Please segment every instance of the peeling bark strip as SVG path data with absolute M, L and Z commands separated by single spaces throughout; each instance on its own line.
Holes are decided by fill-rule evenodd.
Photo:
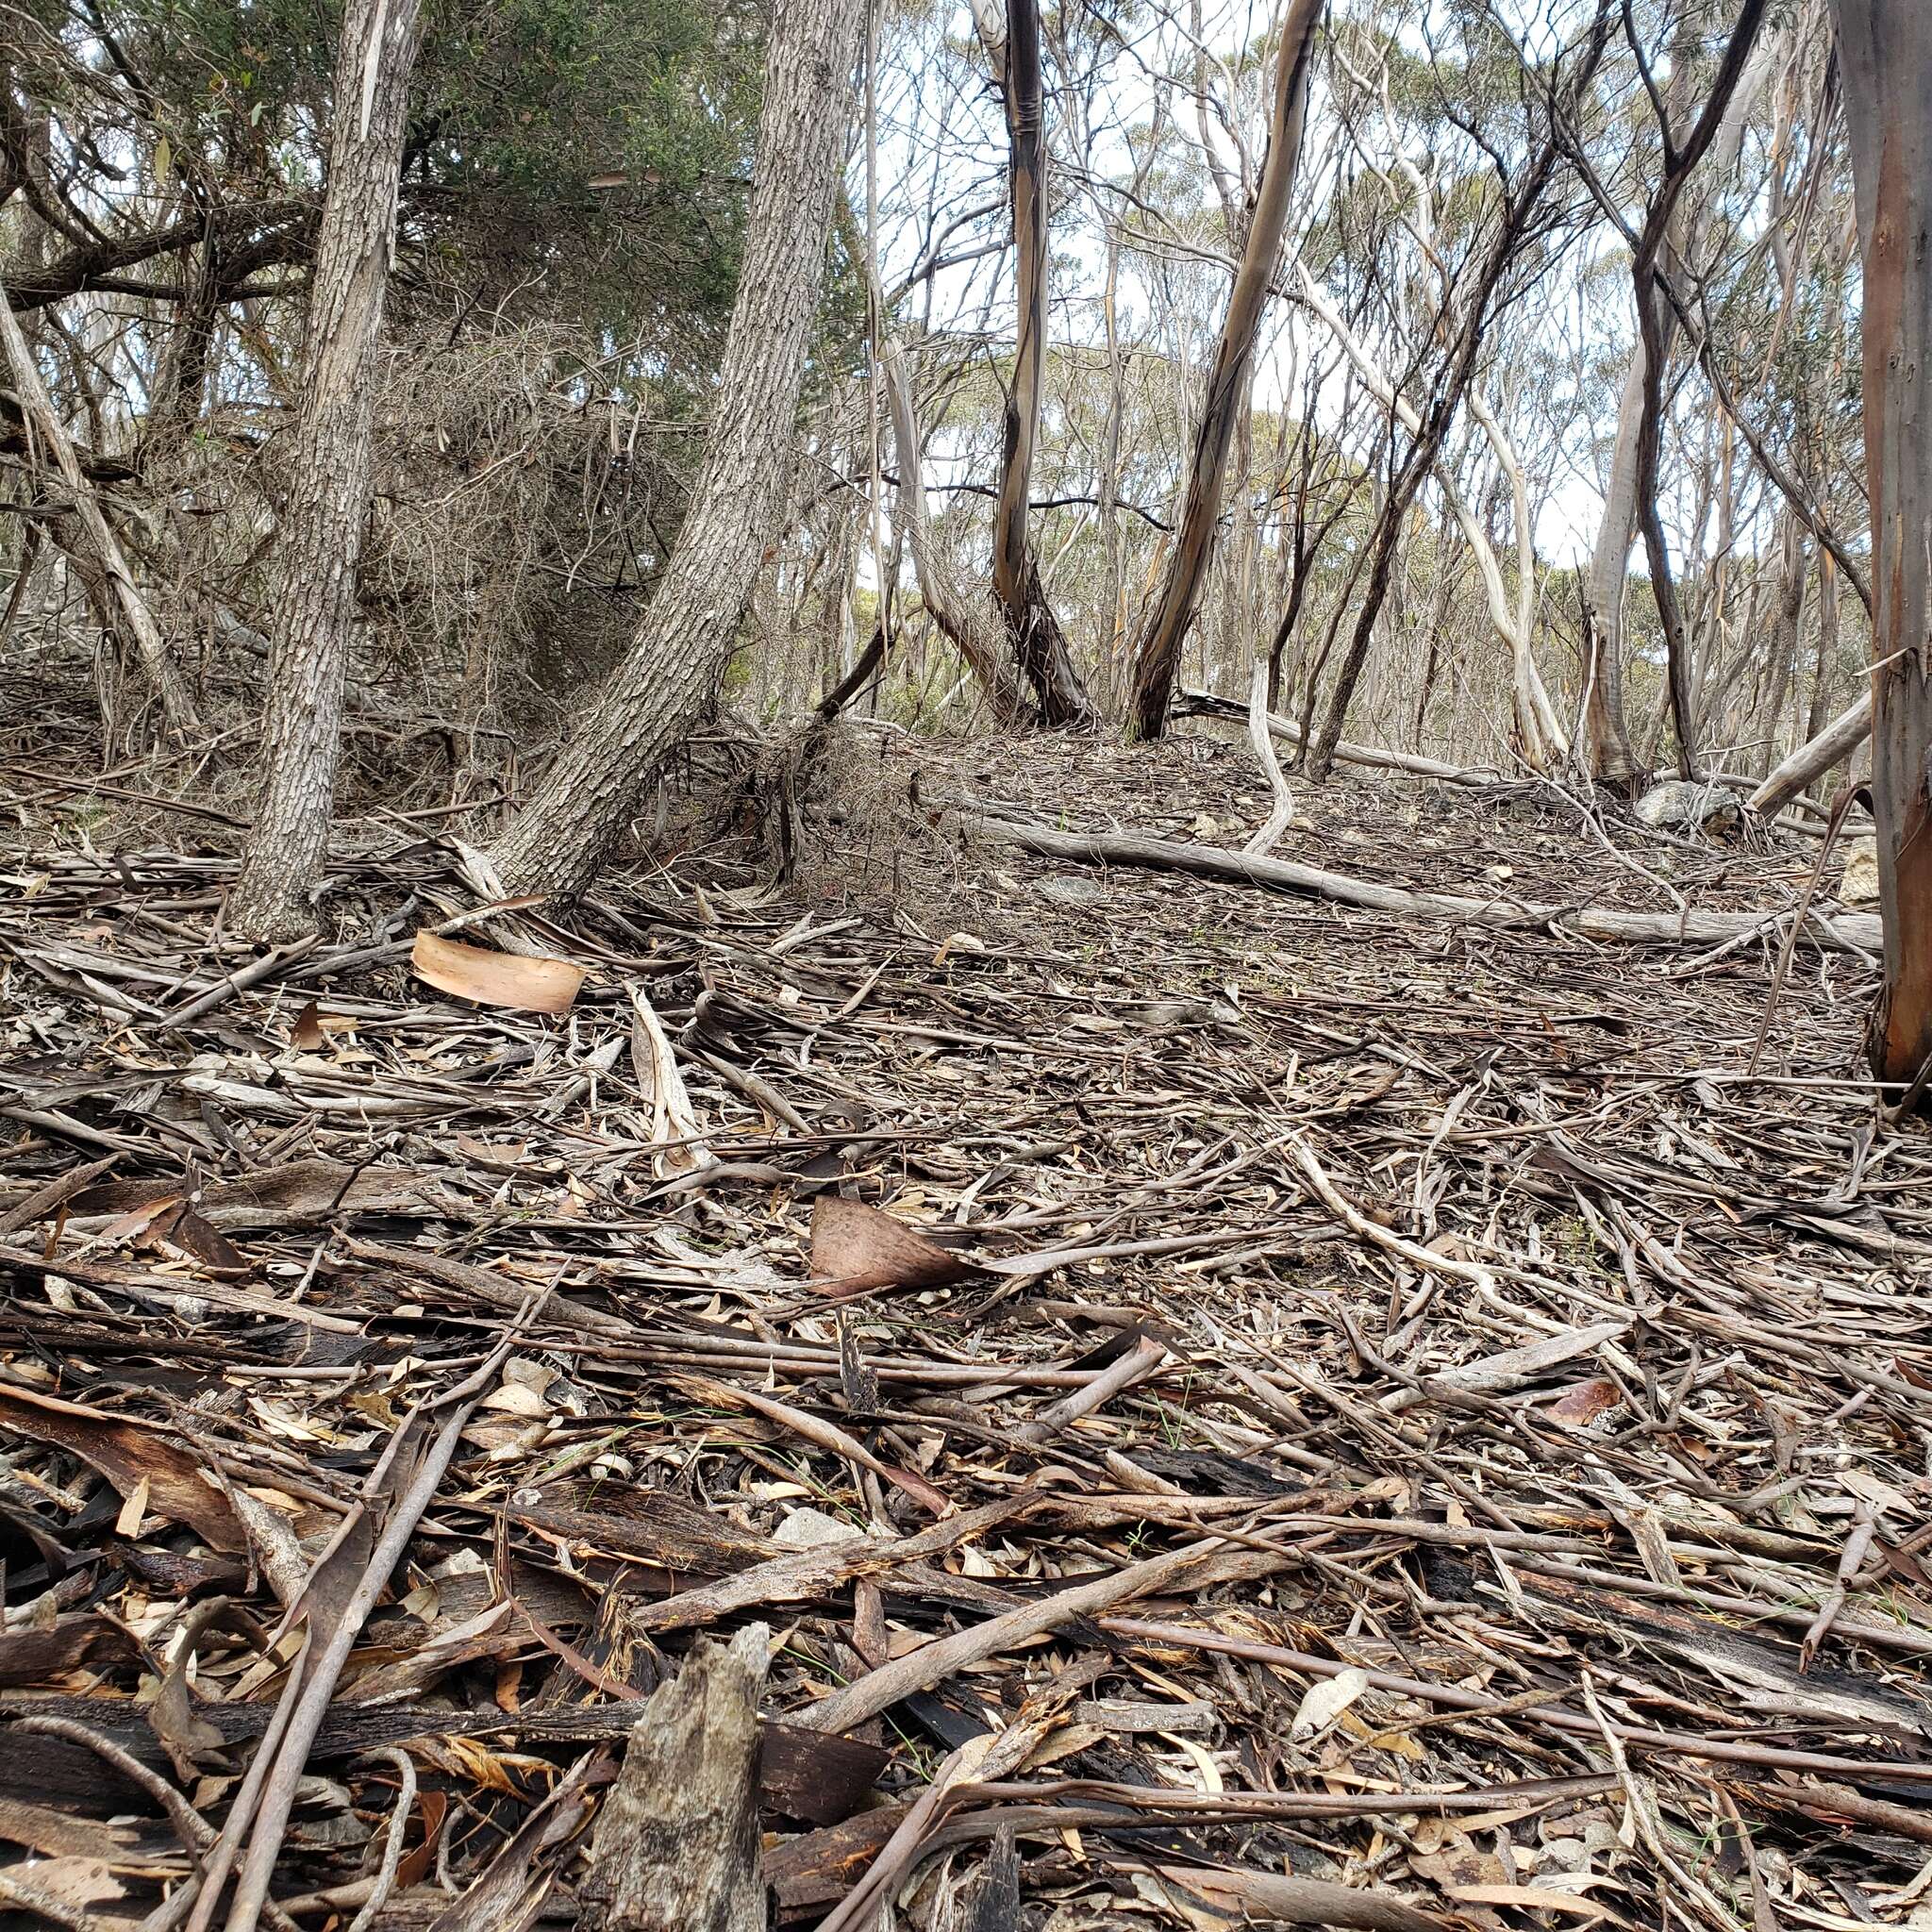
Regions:
M 1925 647 L 1932 608 L 1932 447 L 1924 419 L 1927 355 L 1932 353 L 1932 124 L 1924 105 L 1932 95 L 1932 42 L 1920 0 L 1835 0 L 1840 59 L 1855 174 L 1864 283 L 1862 330 L 1865 431 L 1873 538 L 1874 625 L 1873 755 L 1885 981 L 1869 1037 L 1872 1062 L 1878 1078 L 1910 1083 L 1932 1058 L 1932 665 Z
M 807 339 L 822 286 L 829 222 L 842 159 L 863 12 L 858 0 L 779 0 L 771 23 L 744 251 L 704 462 L 684 524 L 633 644 L 554 763 L 541 791 L 490 857 L 508 891 L 574 896 L 588 887 L 647 796 L 658 771 L 718 691 L 788 486 Z
M 1245 405 L 1250 369 L 1268 293 L 1284 236 L 1302 143 L 1314 36 L 1324 0 L 1293 0 L 1281 35 L 1271 133 L 1240 269 L 1233 285 L 1195 441 L 1178 530 L 1150 621 L 1136 651 L 1131 724 L 1134 736 L 1152 740 L 1163 734 L 1182 646 L 1196 615 L 1211 558 L 1221 509 L 1226 458 L 1238 414 Z
M 370 493 L 374 357 L 386 299 L 412 71 L 421 41 L 421 0 L 352 0 L 344 15 L 333 83 L 334 121 L 308 326 L 306 375 L 288 502 L 280 520 L 260 805 L 228 910 L 231 924 L 249 937 L 284 941 L 314 927 L 313 895 L 325 865 L 340 751 L 342 705 Z
M 758 1817 L 758 1704 L 768 1669 L 767 1627 L 757 1623 L 737 1633 L 728 1646 L 708 1641 L 696 1647 L 677 1675 L 652 1694 L 630 1733 L 622 1771 L 598 1817 L 581 1897 L 604 1932 L 765 1932 L 769 1920 L 761 1869 Z

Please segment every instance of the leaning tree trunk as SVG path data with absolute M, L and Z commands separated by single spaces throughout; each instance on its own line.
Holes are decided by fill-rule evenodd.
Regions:
M 1008 0 L 1004 48 L 995 53 L 1001 75 L 1008 138 L 1012 230 L 1016 260 L 1017 311 L 1014 371 L 1005 406 L 1003 459 L 996 510 L 992 570 L 993 590 L 1017 662 L 1035 692 L 1042 725 L 1092 730 L 1098 719 L 1043 592 L 1028 533 L 1028 513 L 1034 455 L 1041 409 L 1047 337 L 1048 236 L 1040 24 L 1037 0 Z
M 283 939 L 312 928 L 333 811 L 343 697 L 370 490 L 373 370 L 393 248 L 396 201 L 407 127 L 408 89 L 421 34 L 421 0 L 348 0 L 335 70 L 328 180 L 316 249 L 307 341 L 307 378 L 299 413 L 288 501 L 278 524 L 277 586 L 271 645 L 260 802 L 228 908 L 229 925 L 248 937 Z
M 491 855 L 508 890 L 573 896 L 588 886 L 611 852 L 663 762 L 719 691 L 765 550 L 786 498 L 807 340 L 821 288 L 832 206 L 842 160 L 862 10 L 859 0 L 778 0 L 770 27 L 755 173 L 739 287 L 721 368 L 714 419 L 691 506 L 632 646 L 554 764 L 542 788 Z
M 1932 660 L 1926 637 L 1932 610 L 1932 439 L 1926 435 L 1928 358 L 1932 358 L 1932 48 L 1921 0 L 1835 0 L 1840 58 L 1855 177 L 1863 266 L 1862 336 L 1864 419 L 1872 527 L 1874 613 L 1874 796 L 1883 932 L 1884 985 L 1869 1034 L 1872 1063 L 1880 1080 L 1912 1083 L 1932 1057 Z
M 1153 614 L 1137 646 L 1129 728 L 1138 739 L 1158 739 L 1164 731 L 1181 649 L 1198 610 L 1221 515 L 1224 477 L 1237 412 L 1248 391 L 1248 377 L 1265 304 L 1280 251 L 1301 150 L 1314 35 L 1324 0 L 1292 0 L 1281 34 L 1269 147 L 1262 167 L 1241 262 L 1235 277 L 1197 431 L 1179 523 Z

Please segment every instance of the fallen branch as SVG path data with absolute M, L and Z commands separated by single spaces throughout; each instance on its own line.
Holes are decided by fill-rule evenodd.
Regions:
M 1334 756 L 1342 762 L 1395 771 L 1449 783 L 1475 786 L 1501 783 L 1504 774 L 1491 767 L 1462 768 L 1417 755 L 1400 753 L 1343 741 L 1337 745 Z M 1246 721 L 1248 707 L 1212 692 L 1184 691 L 1176 695 L 1173 708 L 1173 716 L 1207 715 Z M 1273 737 L 1299 749 L 1303 735 L 1297 725 L 1277 714 L 1267 713 L 1267 726 Z
M 1715 944 L 1762 925 L 1764 913 L 1703 910 L 1651 912 L 1526 903 L 1391 887 L 1291 861 L 1131 834 L 1062 832 L 1036 821 L 1000 815 L 995 808 L 981 807 L 980 829 L 993 839 L 1041 855 L 1089 863 L 1139 866 L 1248 884 L 1401 916 L 1491 927 L 1559 926 L 1590 939 L 1656 944 Z M 1874 915 L 1842 914 L 1832 920 L 1813 914 L 1809 927 L 1828 947 L 1868 956 L 1882 945 L 1880 920 Z

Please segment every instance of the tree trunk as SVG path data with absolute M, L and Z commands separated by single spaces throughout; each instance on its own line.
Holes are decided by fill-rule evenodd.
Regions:
M 1137 648 L 1129 729 L 1140 739 L 1161 737 L 1182 645 L 1198 609 L 1221 512 L 1224 475 L 1238 407 L 1247 392 L 1248 376 L 1265 303 L 1281 246 L 1301 149 L 1315 27 L 1323 12 L 1323 0 L 1291 0 L 1278 51 L 1271 135 L 1241 265 L 1235 279 L 1197 431 L 1180 520 L 1152 617 Z
M 288 500 L 277 526 L 277 581 L 272 634 L 260 802 L 227 910 L 230 925 L 251 938 L 283 940 L 313 928 L 333 810 L 343 697 L 370 495 L 373 369 L 393 249 L 396 200 L 408 120 L 408 89 L 421 34 L 421 0 L 348 0 L 335 70 L 328 181 L 317 242 L 306 343 L 306 373 Z
M 1009 666 L 995 619 L 983 598 L 959 590 L 933 541 L 924 496 L 921 441 L 904 354 L 898 343 L 888 339 L 881 343 L 881 363 L 898 462 L 897 503 L 922 598 L 935 624 L 959 652 L 981 685 L 995 722 L 1008 728 L 1030 723 L 1027 705 Z
M 101 622 L 110 631 L 131 636 L 141 664 L 158 696 L 169 729 L 177 736 L 194 729 L 197 723 L 193 703 L 127 564 L 125 555 L 105 515 L 81 461 L 41 379 L 40 371 L 4 284 L 0 286 L 0 367 L 9 367 L 28 430 L 52 451 L 75 515 L 87 538 L 87 553 L 73 545 L 69 553 L 81 568 Z
M 1676 326 L 1675 310 L 1663 288 L 1652 286 L 1638 294 L 1639 330 L 1621 397 L 1605 508 L 1585 582 L 1586 729 L 1592 776 L 1618 785 L 1641 774 L 1642 761 L 1632 747 L 1624 708 L 1624 593 L 1631 548 L 1640 529 L 1641 435 L 1653 371 L 1646 343 L 1654 338 L 1667 358 Z M 1763 75 L 1761 62 L 1730 91 L 1727 112 L 1714 131 L 1713 183 L 1734 166 L 1748 113 Z M 1665 113 L 1674 117 L 1688 110 L 1694 15 L 1687 9 L 1662 100 Z M 1688 217 L 1679 251 L 1687 260 L 1695 255 L 1708 214 L 1708 204 L 1701 204 Z
M 1629 740 L 1623 691 L 1624 587 L 1636 521 L 1637 445 L 1646 386 L 1644 349 L 1641 336 L 1627 371 L 1620 406 L 1605 510 L 1584 585 L 1587 700 L 1586 729 L 1592 775 L 1600 781 L 1620 785 L 1641 774 L 1641 767 Z
M 1004 47 L 995 56 L 1000 69 L 1008 138 L 1012 232 L 1016 260 L 1017 308 L 1014 370 L 1005 404 L 1004 452 L 996 510 L 992 585 L 1015 658 L 1036 693 L 1041 723 L 1050 727 L 1093 729 L 1099 721 L 1041 589 L 1027 529 L 1034 453 L 1041 408 L 1047 338 L 1048 239 L 1040 26 L 1037 0 L 1008 0 Z
M 713 424 L 692 503 L 629 652 L 558 757 L 541 790 L 491 854 L 508 890 L 574 896 L 588 886 L 613 849 L 665 759 L 717 693 L 776 517 L 786 498 L 807 339 L 822 283 L 829 220 L 842 159 L 862 14 L 858 0 L 778 0 L 770 29 L 752 193 L 740 283 L 722 364 Z
M 1687 780 L 1697 774 L 1698 737 L 1687 631 L 1674 576 L 1658 501 L 1664 390 L 1672 328 L 1668 298 L 1658 283 L 1658 261 L 1691 173 L 1723 130 L 1769 0 L 1745 0 L 1705 107 L 1680 147 L 1672 129 L 1663 128 L 1667 169 L 1633 253 L 1632 274 L 1642 339 L 1644 379 L 1638 443 L 1636 504 L 1649 564 L 1652 587 L 1665 635 L 1669 696 L 1681 774 Z
M 1796 672 L 1807 576 L 1807 561 L 1802 525 L 1795 517 L 1786 515 L 1781 551 L 1776 621 L 1772 642 L 1769 690 L 1761 707 L 1763 744 L 1757 767 L 1762 775 L 1776 763 L 1784 709 Z
M 1884 985 L 1869 1035 L 1872 1064 L 1882 1080 L 1911 1083 L 1932 1056 L 1932 664 L 1926 645 L 1932 605 L 1928 546 L 1932 541 L 1932 440 L 1925 435 L 1927 363 L 1932 354 L 1932 42 L 1919 0 L 1836 0 L 1835 9 L 1863 262 L 1862 347 L 1865 433 L 1872 524 L 1874 617 L 1874 796 L 1883 930 Z

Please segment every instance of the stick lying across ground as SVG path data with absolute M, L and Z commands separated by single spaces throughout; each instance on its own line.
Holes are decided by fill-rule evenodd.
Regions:
M 1045 856 L 1085 862 L 1160 869 L 1242 883 L 1398 915 L 1495 927 L 1555 925 L 1591 939 L 1661 944 L 1712 944 L 1766 927 L 1767 913 L 1698 910 L 1657 912 L 1624 910 L 1593 906 L 1561 906 L 1400 889 L 1291 861 L 1131 834 L 1065 832 L 1030 819 L 1001 815 L 996 808 L 981 806 L 980 829 L 995 840 Z M 1830 949 L 1874 954 L 1882 944 L 1880 919 L 1872 914 L 1840 914 L 1831 919 L 1813 913 L 1807 924 L 1815 938 Z

